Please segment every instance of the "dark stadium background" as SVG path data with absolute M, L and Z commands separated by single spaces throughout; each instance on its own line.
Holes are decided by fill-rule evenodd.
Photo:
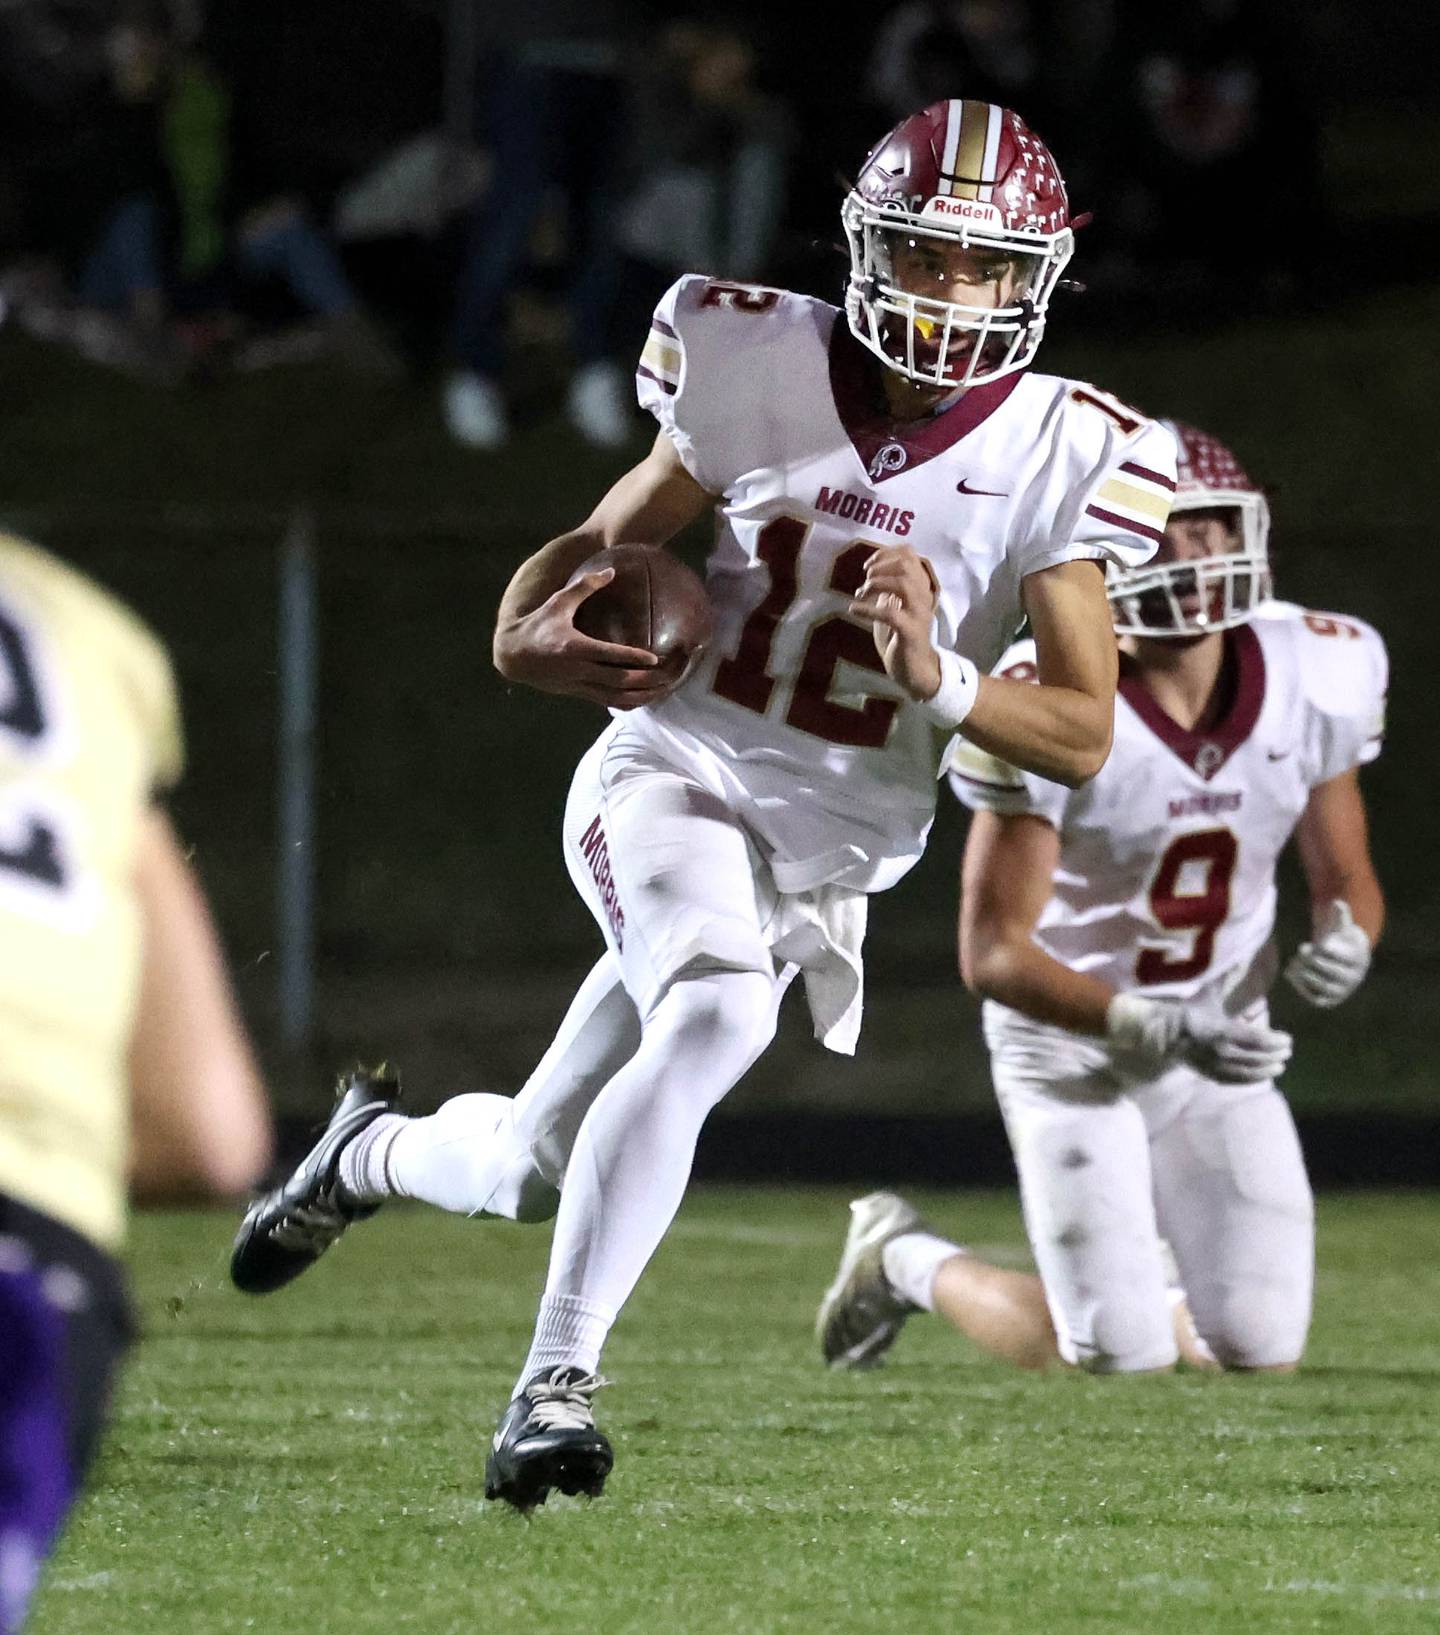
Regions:
M 569 887 L 558 849 L 559 813 L 575 758 L 601 724 L 594 710 L 505 689 L 487 662 L 498 594 L 518 559 L 582 514 L 648 436 L 638 420 L 630 455 L 608 458 L 580 444 L 557 412 L 564 353 L 542 280 L 514 371 L 520 430 L 502 455 L 470 455 L 447 442 L 436 405 L 437 343 L 453 245 L 389 245 L 352 253 L 352 273 L 413 349 L 414 378 L 381 384 L 320 361 L 178 388 L 141 383 L 0 326 L 0 515 L 125 595 L 171 644 L 183 688 L 191 766 L 174 808 L 210 892 L 284 1115 L 299 1124 L 324 1109 L 328 1074 L 357 1056 L 397 1060 L 421 1109 L 463 1088 L 518 1088 L 599 946 L 594 926 Z M 1274 548 L 1284 596 L 1371 619 L 1390 643 L 1394 676 L 1387 754 L 1364 778 L 1392 918 L 1371 982 L 1343 1011 L 1322 1017 L 1280 995 L 1277 1015 L 1300 1034 L 1289 1089 L 1320 1180 L 1440 1178 L 1435 1076 L 1440 960 L 1440 746 L 1431 712 L 1440 595 L 1437 591 L 1436 373 L 1440 285 L 1429 239 L 1439 217 L 1440 118 L 1422 9 L 1290 2 L 1273 9 L 1320 124 L 1320 181 L 1326 212 L 1292 249 L 1301 277 L 1288 296 L 1248 304 L 1219 289 L 1189 300 L 1161 286 L 1057 306 L 1040 367 L 1092 379 L 1149 410 L 1191 419 L 1225 437 L 1274 492 Z M 1007 1163 L 991 1104 L 975 1009 L 955 979 L 952 930 L 962 818 L 944 795 L 929 855 L 902 886 L 872 903 L 865 1033 L 853 1064 L 821 1051 L 792 1000 L 780 1040 L 716 1117 L 702 1142 L 701 1171 L 777 1176 L 1003 1178 Z M 279 1048 L 276 1000 L 277 563 L 280 541 L 296 525 L 314 530 L 319 591 L 317 1024 L 306 1051 Z M 835 167 L 857 160 L 878 129 L 856 109 L 856 35 L 795 4 L 765 8 L 766 79 L 789 102 L 802 134 L 780 279 L 834 297 L 840 265 L 810 243 L 837 233 Z M 329 6 L 335 48 L 314 71 L 325 119 L 359 118 L 374 72 L 339 6 Z M 1252 244 L 1207 213 L 1192 228 L 1241 284 Z M 438 65 L 423 53 L 391 70 L 403 95 L 423 98 Z M 254 8 L 255 50 L 286 50 L 281 8 Z M 302 146 L 314 111 L 297 92 L 273 111 Z M 1292 890 L 1283 923 L 1287 943 L 1301 926 Z

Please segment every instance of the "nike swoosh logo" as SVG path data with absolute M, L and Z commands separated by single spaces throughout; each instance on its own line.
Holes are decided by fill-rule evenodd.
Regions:
M 1288 757 L 1291 752 L 1287 751 L 1267 751 L 1267 759 L 1271 762 L 1278 762 Z
M 957 492 L 964 495 L 974 497 L 1010 497 L 1008 493 L 993 491 L 980 490 L 970 487 L 966 479 L 961 479 L 956 485 Z

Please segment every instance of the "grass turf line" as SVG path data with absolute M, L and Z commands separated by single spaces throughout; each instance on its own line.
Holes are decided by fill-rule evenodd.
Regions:
M 127 1372 L 105 1458 L 46 1579 L 30 1635 L 192 1635 L 318 1627 L 351 1635 L 576 1629 L 598 1632 L 985 1631 L 1343 1632 L 1433 1630 L 1440 1619 L 1440 1432 L 1432 1407 L 1440 1370 L 1440 1273 L 1426 1247 L 1437 1241 L 1440 1201 L 1418 1194 L 1323 1199 L 1317 1315 L 1308 1370 L 1296 1380 L 1031 1378 L 986 1361 L 934 1319 L 913 1319 L 886 1368 L 862 1377 L 821 1371 L 808 1329 L 819 1292 L 831 1276 L 846 1214 L 838 1191 L 697 1190 L 615 1333 L 599 1413 L 618 1454 L 609 1496 L 595 1505 L 558 1499 L 528 1522 L 481 1500 L 485 1447 L 529 1333 L 549 1232 L 394 1208 L 354 1233 L 300 1285 L 265 1301 L 233 1294 L 221 1269 L 234 1216 L 196 1213 L 141 1218 L 131 1258 L 146 1338 Z M 944 1231 L 1022 1257 L 1016 1202 L 1003 1193 L 920 1198 Z

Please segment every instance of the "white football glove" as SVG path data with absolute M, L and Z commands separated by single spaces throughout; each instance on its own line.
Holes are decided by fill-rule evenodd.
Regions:
M 1333 1008 L 1349 997 L 1364 980 L 1371 962 L 1372 945 L 1366 932 L 1356 924 L 1348 904 L 1339 898 L 1330 903 L 1313 940 L 1302 943 L 1285 968 L 1284 977 L 1305 1001 L 1319 1008 Z
M 1118 1050 L 1130 1056 L 1136 1066 L 1151 1073 L 1176 1063 L 1185 1063 L 1207 1077 L 1222 1083 L 1262 1082 L 1280 1075 L 1290 1057 L 1294 1043 L 1290 1035 L 1265 1023 L 1202 1013 L 1198 1009 L 1174 1002 L 1151 1000 L 1132 994 L 1116 994 L 1107 1010 L 1107 1039 Z

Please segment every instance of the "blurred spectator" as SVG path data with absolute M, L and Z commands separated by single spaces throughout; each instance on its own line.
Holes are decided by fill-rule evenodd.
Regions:
M 1294 285 L 1298 256 L 1309 256 L 1324 225 L 1316 112 L 1303 80 L 1303 42 L 1289 23 L 1260 0 L 1198 0 L 1191 5 L 1158 9 L 1136 4 L 1120 9 L 1106 100 L 1114 110 L 1105 193 L 1117 202 L 1119 248 L 1137 282 L 1205 309 L 1280 293 Z M 1164 283 L 1145 277 L 1159 266 L 1169 273 Z
M 874 41 L 866 77 L 866 91 L 893 122 L 937 101 L 956 96 L 993 102 L 1022 111 L 1028 123 L 1048 132 L 1043 110 L 1036 107 L 1038 68 L 1030 0 L 907 0 L 884 17 Z
M 166 325 L 166 230 L 168 187 L 161 132 L 172 60 L 168 10 L 157 0 L 12 0 L 0 9 L 0 178 L 12 212 L 6 239 L 26 260 L 6 280 L 23 322 L 34 331 L 127 366 L 172 373 L 180 361 Z
M 503 387 L 508 301 L 523 269 L 534 229 L 552 190 L 564 194 L 572 276 L 570 299 L 571 345 L 576 365 L 565 403 L 571 423 L 594 446 L 613 449 L 627 441 L 630 423 L 629 372 L 615 361 L 614 317 L 619 266 L 613 226 L 624 154 L 626 107 L 623 55 L 624 0 L 530 0 L 524 8 L 493 6 L 479 12 L 479 36 L 489 64 L 484 93 L 484 132 L 491 157 L 490 181 L 471 218 L 458 285 L 453 337 L 455 365 L 444 391 L 445 422 L 454 438 L 473 449 L 497 449 L 509 438 L 509 416 Z
M 792 124 L 784 108 L 756 87 L 756 50 L 739 28 L 709 19 L 672 22 L 659 36 L 659 48 L 640 70 L 636 140 L 640 173 L 620 213 L 617 234 L 626 258 L 624 326 L 626 333 L 642 334 L 655 301 L 680 272 L 695 271 L 744 280 L 761 280 L 771 265 L 784 205 Z
M 192 302 L 278 290 L 304 322 L 300 331 L 264 336 L 235 355 L 237 366 L 255 366 L 297 350 L 331 350 L 359 367 L 391 375 L 402 370 L 400 356 L 365 309 L 324 222 L 340 183 L 373 154 L 364 119 L 356 117 L 357 82 L 334 57 L 352 33 L 346 15 L 332 6 L 291 7 L 278 0 L 210 0 L 186 74 L 176 158 Z

